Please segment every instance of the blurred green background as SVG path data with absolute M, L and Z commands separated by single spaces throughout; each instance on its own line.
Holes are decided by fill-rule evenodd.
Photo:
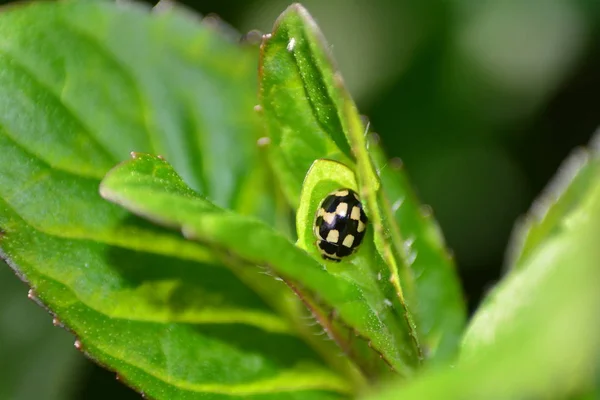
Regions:
M 471 311 L 475 308 L 482 296 L 501 275 L 507 241 L 515 220 L 523 214 L 572 148 L 586 143 L 600 123 L 600 113 L 597 108 L 600 89 L 600 0 L 426 0 L 308 0 L 303 2 L 319 23 L 331 45 L 339 66 L 362 112 L 370 117 L 372 129 L 380 134 L 390 157 L 402 158 L 423 201 L 432 206 L 457 261 Z M 73 336 L 52 326 L 50 316 L 26 298 L 27 288 L 14 277 L 8 268 L 0 268 L 0 369 L 3 382 L 0 395 L 18 392 L 16 399 L 122 399 L 139 397 L 114 379 L 114 375 L 93 365 L 73 349 Z M 243 33 L 253 29 L 268 32 L 278 14 L 290 4 L 281 0 L 214 0 L 184 2 L 204 15 L 215 14 Z

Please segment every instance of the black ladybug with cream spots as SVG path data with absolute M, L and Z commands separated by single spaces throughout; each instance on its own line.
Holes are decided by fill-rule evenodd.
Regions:
M 317 245 L 324 259 L 338 262 L 344 257 L 348 256 L 353 253 L 362 241 L 365 234 L 368 220 L 358 196 L 352 189 L 344 188 L 331 193 L 322 201 L 317 212 L 314 227 L 314 233 L 317 238 Z

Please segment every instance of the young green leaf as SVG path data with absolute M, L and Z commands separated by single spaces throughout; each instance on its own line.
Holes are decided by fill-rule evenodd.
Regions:
M 324 366 L 315 352 L 298 338 L 298 331 L 289 319 L 281 317 L 281 309 L 298 309 L 287 288 L 268 277 L 231 268 L 213 251 L 142 220 L 98 196 L 98 185 L 107 170 L 134 150 L 160 153 L 173 160 L 186 183 L 219 205 L 274 222 L 273 211 L 252 199 L 270 199 L 265 170 L 255 144 L 260 130 L 252 107 L 255 103 L 255 56 L 176 8 L 158 15 L 139 5 L 98 2 L 65 2 L 18 5 L 0 15 L 0 216 L 0 254 L 32 288 L 32 296 L 48 307 L 58 320 L 77 336 L 77 345 L 98 362 L 118 372 L 123 380 L 154 398 L 193 398 L 242 396 L 260 398 L 336 398 L 352 389 L 344 380 Z M 278 351 L 264 343 L 278 343 Z
M 422 357 L 422 353 L 414 320 L 405 300 L 399 274 L 407 269 L 407 261 L 402 248 L 395 248 L 389 240 L 389 227 L 385 225 L 378 198 L 379 181 L 366 147 L 365 130 L 354 103 L 333 63 L 331 55 L 319 29 L 307 11 L 301 5 L 293 4 L 277 20 L 272 34 L 265 36 L 261 49 L 261 59 L 259 71 L 261 104 L 271 140 L 270 153 L 272 163 L 290 203 L 298 209 L 303 179 L 312 163 L 318 159 L 330 159 L 341 162 L 356 171 L 357 187 L 372 221 L 375 245 L 389 271 L 388 275 L 395 291 L 394 300 L 400 302 L 400 310 L 410 333 L 415 351 Z M 372 272 L 379 273 L 377 267 L 372 267 Z
M 390 388 L 386 393 L 370 397 L 374 399 L 438 399 L 493 398 L 497 399 L 534 398 L 573 398 L 596 384 L 600 355 L 600 327 L 597 316 L 600 305 L 600 292 L 597 285 L 600 280 L 600 249 L 596 243 L 600 233 L 600 176 L 597 169 L 584 194 L 577 202 L 578 205 L 560 219 L 561 229 L 540 243 L 536 251 L 526 258 L 522 267 L 511 272 L 498 286 L 478 313 L 465 341 L 465 352 L 453 368 L 426 374 L 402 388 Z
M 101 192 L 104 197 L 124 206 L 132 212 L 168 226 L 179 226 L 186 236 L 212 248 L 220 249 L 232 259 L 249 266 L 259 266 L 281 278 L 293 289 L 308 306 L 323 304 L 336 313 L 344 324 L 346 332 L 342 333 L 333 328 L 330 320 L 325 320 L 327 333 L 345 350 L 348 334 L 353 330 L 359 335 L 368 340 L 370 345 L 397 371 L 405 376 L 411 373 L 411 368 L 416 362 L 410 346 L 406 346 L 404 341 L 398 341 L 397 329 L 389 328 L 387 324 L 393 325 L 393 318 L 385 311 L 387 306 L 382 297 L 377 303 L 373 301 L 377 289 L 367 283 L 359 283 L 343 274 L 333 274 L 326 271 L 325 267 L 265 224 L 255 219 L 241 216 L 228 211 L 215 209 L 201 196 L 183 192 L 180 188 L 182 181 L 162 158 L 139 154 L 131 161 L 123 163 L 113 169 L 102 182 Z M 369 375 L 369 366 L 362 365 L 352 354 L 347 354 L 355 361 L 365 374 Z M 164 177 L 170 177 L 171 182 L 166 182 Z

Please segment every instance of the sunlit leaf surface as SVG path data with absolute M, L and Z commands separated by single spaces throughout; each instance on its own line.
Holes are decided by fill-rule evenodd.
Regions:
M 292 294 L 270 277 L 258 274 L 248 276 L 225 267 L 209 248 L 184 240 L 181 235 L 157 227 L 102 199 L 97 192 L 101 178 L 118 162 L 129 157 L 131 151 L 148 151 L 169 158 L 188 185 L 219 206 L 258 216 L 269 223 L 275 223 L 265 172 L 256 144 L 260 128 L 253 109 L 256 99 L 256 59 L 253 52 L 230 42 L 211 26 L 205 26 L 195 17 L 175 9 L 157 14 L 142 6 L 95 2 L 65 2 L 18 5 L 0 14 L 0 251 L 11 267 L 32 285 L 33 293 L 77 338 L 77 346 L 96 361 L 117 372 L 122 380 L 153 398 L 330 398 L 350 390 L 337 375 L 326 368 L 312 348 L 299 339 L 289 320 L 274 310 L 273 301 L 286 305 Z

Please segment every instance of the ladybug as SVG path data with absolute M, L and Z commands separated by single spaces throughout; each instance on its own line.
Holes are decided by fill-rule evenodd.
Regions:
M 321 202 L 316 215 L 313 230 L 317 240 L 316 244 L 324 259 L 337 262 L 353 253 L 361 243 L 365 235 L 368 219 L 364 212 L 362 204 L 356 192 L 348 188 L 343 188 L 331 193 Z

